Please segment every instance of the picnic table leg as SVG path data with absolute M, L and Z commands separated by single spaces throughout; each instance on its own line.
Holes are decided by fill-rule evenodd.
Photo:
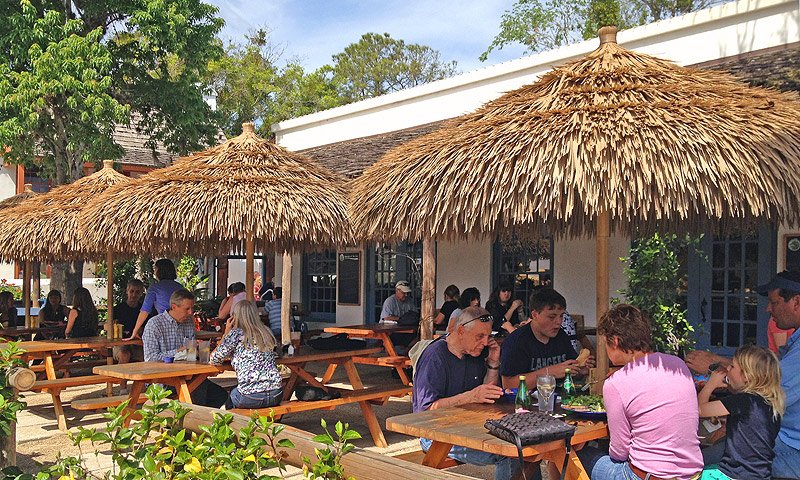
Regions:
M 453 445 L 446 443 L 437 441 L 433 441 L 430 448 L 426 453 L 421 464 L 434 468 L 439 468 L 442 463 L 447 457 Z
M 343 366 L 347 374 L 348 379 L 350 383 L 354 390 L 361 390 L 365 388 L 361 380 L 352 358 L 350 358 L 343 362 Z
M 113 382 L 108 382 L 106 385 L 106 395 L 109 397 L 113 396 Z M 107 357 L 107 365 L 113 365 L 114 361 L 113 358 L 113 354 L 112 354 Z M 125 382 L 124 379 L 123 382 Z
M 397 353 L 391 340 L 389 334 L 385 333 L 380 333 L 379 336 L 388 355 L 392 357 L 398 357 Z M 402 365 L 399 365 L 395 367 L 400 379 L 404 385 L 410 385 L 410 381 Z
M 571 449 L 566 467 L 567 471 L 565 477 L 566 480 L 589 480 L 590 478 L 580 460 L 577 456 L 575 450 Z M 545 454 L 541 457 L 553 463 L 560 474 L 566 453 L 566 449 L 558 449 L 560 450 L 549 452 Z
M 44 360 L 45 368 L 45 373 L 48 380 L 55 380 L 57 377 L 54 363 L 52 355 L 52 352 L 48 352 L 45 356 Z
M 187 384 L 185 380 L 181 379 L 176 386 L 178 393 L 178 397 L 179 401 L 190 404 L 193 403 L 191 397 L 191 393 Z
M 323 375 L 321 383 L 325 384 L 329 383 L 337 368 L 338 364 L 334 363 L 330 363 L 328 367 L 324 375 Z
M 137 380 L 133 382 L 129 394 L 129 402 L 126 411 L 129 415 L 124 423 L 126 427 L 130 424 L 131 419 L 131 415 L 136 411 L 138 403 L 139 398 L 144 390 L 145 382 Z
M 379 422 L 373 409 L 372 404 L 366 401 L 359 402 L 359 404 L 374 442 L 377 447 L 385 448 L 389 446 L 386 441 Z
M 57 420 L 59 430 L 63 431 L 67 431 L 68 429 L 66 421 L 66 418 L 62 402 L 60 396 L 60 389 L 50 390 L 54 410 Z

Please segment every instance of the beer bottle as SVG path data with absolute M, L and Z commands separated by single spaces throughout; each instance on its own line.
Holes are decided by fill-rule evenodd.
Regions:
M 520 382 L 515 400 L 515 412 L 525 412 L 530 411 L 530 407 L 531 403 L 529 394 L 527 386 L 524 375 L 520 375 L 519 378 Z
M 570 404 L 572 400 L 575 395 L 575 387 L 571 375 L 571 369 L 565 369 L 565 376 L 562 389 L 562 404 Z

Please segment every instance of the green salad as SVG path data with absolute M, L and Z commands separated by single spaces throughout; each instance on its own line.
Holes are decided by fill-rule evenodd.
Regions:
M 577 396 L 571 399 L 570 403 L 565 405 L 567 408 L 578 411 L 591 412 L 605 412 L 605 408 L 602 396 L 598 395 L 580 395 L 582 396 Z

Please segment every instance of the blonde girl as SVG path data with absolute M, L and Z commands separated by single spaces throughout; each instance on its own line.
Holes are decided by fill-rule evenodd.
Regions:
M 275 363 L 276 357 L 275 349 L 276 341 L 270 330 L 261 322 L 255 303 L 244 299 L 235 305 L 231 316 L 226 325 L 226 333 L 216 350 L 211 354 L 210 363 L 219 365 L 229 358 L 237 375 L 238 386 L 233 389 L 226 404 L 226 408 L 264 408 L 279 405 L 283 395 L 281 376 Z
M 774 353 L 765 348 L 757 346 L 744 346 L 738 349 L 730 366 L 715 370 L 698 396 L 700 417 L 727 417 L 725 449 L 719 463 L 705 468 L 702 479 L 715 480 L 762 478 L 771 478 L 771 469 L 774 456 L 773 449 L 784 411 L 785 395 L 781 387 L 781 375 L 779 361 Z M 713 401 L 709 400 L 712 392 L 727 384 L 732 394 Z

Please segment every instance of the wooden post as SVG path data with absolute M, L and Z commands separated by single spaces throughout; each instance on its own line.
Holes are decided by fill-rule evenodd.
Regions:
M 41 263 L 37 261 L 32 266 L 33 293 L 34 306 L 39 307 L 43 306 L 38 302 L 41 297 Z
M 113 252 L 108 249 L 106 258 L 107 268 L 107 318 L 105 323 L 105 327 L 107 338 L 112 339 L 114 338 L 114 316 L 113 312 L 114 294 Z
M 420 333 L 420 338 L 424 340 L 433 338 L 433 325 L 435 306 L 436 293 L 435 288 L 436 266 L 436 259 L 434 251 L 435 243 L 431 237 L 426 237 L 423 239 L 422 254 L 422 267 L 423 271 L 422 284 L 421 312 Z
M 246 299 L 250 301 L 254 301 L 254 242 L 252 233 L 248 233 L 246 240 Z
M 290 325 L 291 307 L 291 292 L 292 270 L 292 260 L 291 256 L 288 252 L 284 252 L 283 257 L 283 265 L 281 285 L 282 287 L 281 310 L 281 332 L 282 344 L 286 345 L 291 343 Z
M 30 280 L 31 268 L 30 261 L 25 261 L 23 268 L 23 289 L 22 293 L 23 297 L 23 303 L 25 311 L 25 327 L 28 328 L 33 327 L 30 310 L 31 306 L 31 289 Z
M 610 214 L 607 210 L 598 214 L 596 233 L 596 321 L 598 321 L 609 308 L 609 248 L 610 226 Z M 592 393 L 602 393 L 602 384 L 608 373 L 609 363 L 605 343 L 598 335 L 597 340 L 597 361 L 596 378 L 599 382 L 592 385 Z

